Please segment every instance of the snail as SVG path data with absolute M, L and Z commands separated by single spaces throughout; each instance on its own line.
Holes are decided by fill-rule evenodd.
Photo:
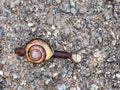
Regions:
M 49 60 L 51 57 L 58 58 L 70 59 L 74 61 L 75 61 L 74 58 L 76 57 L 76 53 L 81 50 L 81 49 L 75 52 L 58 51 L 54 50 L 52 49 L 54 48 L 52 48 L 44 41 L 40 39 L 34 39 L 30 41 L 24 46 L 26 47 L 19 47 L 15 49 L 15 53 L 19 56 L 25 56 L 29 62 L 36 63 L 34 64 L 39 64 L 46 60 Z

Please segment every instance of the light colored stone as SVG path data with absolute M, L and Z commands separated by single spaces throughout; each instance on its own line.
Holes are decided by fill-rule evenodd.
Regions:
M 0 70 L 0 75 L 3 76 L 3 72 L 4 71 Z
M 59 5 L 61 2 L 61 0 L 55 0 Z
M 62 6 L 62 10 L 66 12 L 70 12 L 70 5 L 69 4 L 65 4 Z
M 79 86 L 77 84 L 76 90 L 81 90 Z
M 76 75 L 74 75 L 73 78 L 75 81 L 77 79 Z
M 13 0 L 15 1 L 11 3 L 10 6 L 12 8 L 18 5 L 19 5 L 21 0 Z
M 64 31 L 66 35 L 70 34 L 71 32 L 70 28 L 67 27 L 67 29 L 66 27 Z
M 47 79 L 45 82 L 46 85 L 48 85 L 50 81 L 50 79 Z
M 94 58 L 91 60 L 94 67 L 96 67 L 97 66 L 99 62 L 98 62 L 97 58 Z
M 92 84 L 90 88 L 90 90 L 98 90 L 99 89 L 97 85 L 96 84 Z
M 72 54 L 72 59 L 76 62 L 80 62 L 82 57 L 78 54 Z
M 116 77 L 120 79 L 120 73 L 118 73 L 117 72 Z
M 58 90 L 66 90 L 66 88 L 65 84 L 59 84 L 58 86 Z
M 75 7 L 75 3 L 74 0 L 70 0 L 70 2 L 71 6 Z
M 71 8 L 71 12 L 74 16 L 75 15 L 77 14 L 77 10 L 75 8 Z
M 76 90 L 76 88 L 75 87 L 71 87 L 70 90 Z
M 18 78 L 16 74 L 14 72 L 13 77 L 14 79 Z
M 104 56 L 104 54 L 102 53 L 103 52 L 98 49 L 95 49 L 94 53 L 93 54 L 95 58 L 97 58 L 98 61 L 102 60 Z
M 53 77 L 55 77 L 59 74 L 57 73 L 55 73 L 54 72 Z
M 48 17 L 47 23 L 50 25 L 54 24 L 53 23 L 53 15 L 49 16 L 51 17 Z
M 26 85 L 26 80 L 21 80 L 20 86 L 21 85 Z
M 94 57 L 99 57 L 101 55 L 101 51 L 97 49 L 96 49 L 94 53 Z
M 51 29 L 55 30 L 56 29 L 54 25 L 53 26 L 52 24 Z
M 28 23 L 28 26 L 31 27 L 35 24 L 32 23 Z
M 59 33 L 59 30 L 55 30 L 55 32 L 53 33 L 55 37 L 57 37 Z

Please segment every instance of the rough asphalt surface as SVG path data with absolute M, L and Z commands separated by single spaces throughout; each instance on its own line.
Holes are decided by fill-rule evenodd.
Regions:
M 0 90 L 120 90 L 120 0 L 0 0 Z M 75 51 L 85 46 L 88 47 L 83 50 L 78 54 L 80 62 L 75 63 L 70 60 L 66 59 L 61 59 L 53 58 L 38 65 L 28 62 L 26 58 L 17 56 L 14 52 L 14 49 L 17 47 L 23 46 L 29 41 L 36 38 L 40 38 L 44 40 L 52 46 L 56 50 L 61 50 L 70 52 Z

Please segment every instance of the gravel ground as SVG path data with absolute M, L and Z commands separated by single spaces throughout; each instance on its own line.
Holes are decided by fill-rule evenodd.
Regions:
M 0 90 L 120 90 L 120 0 L 1 0 L 0 7 Z M 38 65 L 28 62 L 25 57 L 21 57 L 17 56 L 14 52 L 15 47 L 23 46 L 30 40 L 34 39 L 36 38 L 40 38 L 44 40 L 51 45 L 54 49 L 66 51 L 71 52 L 79 49 L 85 46 L 88 47 L 80 52 L 80 63 L 75 63 L 70 60 L 66 59 L 60 59 L 52 58 L 49 60 Z

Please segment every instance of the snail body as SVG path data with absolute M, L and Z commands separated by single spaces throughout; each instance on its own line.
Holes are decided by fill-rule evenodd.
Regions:
M 76 51 L 75 53 L 71 53 L 64 51 L 57 51 L 52 49 L 47 43 L 40 39 L 36 39 L 32 40 L 27 43 L 24 48 L 20 47 L 19 47 L 15 49 L 15 53 L 19 55 L 20 56 L 25 56 L 29 62 L 31 62 L 37 64 L 41 63 L 46 60 L 49 60 L 51 57 L 60 58 L 70 59 L 73 60 L 73 55 L 75 54 L 76 56 Z M 78 50 L 79 51 L 82 49 Z
M 16 53 L 20 56 L 24 56 L 25 54 L 25 56 L 29 62 L 35 63 L 38 64 L 44 61 L 49 59 L 53 56 L 54 52 L 54 51 L 47 43 L 40 39 L 36 39 L 29 41 L 25 46 L 25 48 L 20 47 L 15 49 L 15 53 Z

